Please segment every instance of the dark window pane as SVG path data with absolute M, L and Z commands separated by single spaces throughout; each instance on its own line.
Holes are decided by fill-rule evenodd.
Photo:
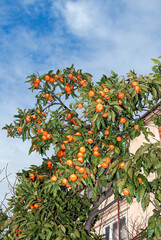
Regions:
M 112 234 L 112 238 L 113 240 L 117 240 L 118 238 L 117 239 L 118 233 L 118 224 L 119 223 L 115 222 L 114 221 L 113 226 L 112 232 L 113 230 Z
M 109 233 L 110 235 L 110 228 L 108 227 L 105 228 L 106 240 L 110 240 L 110 238 L 108 237 L 110 237 Z

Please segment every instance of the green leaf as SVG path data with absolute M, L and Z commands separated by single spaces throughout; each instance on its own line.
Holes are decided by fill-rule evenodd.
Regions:
M 150 59 L 156 64 L 160 64 L 160 61 L 156 59 L 152 58 Z
M 111 117 L 113 122 L 115 122 L 115 115 L 114 111 L 111 110 Z
M 63 232 L 64 234 L 66 232 L 66 228 L 61 224 L 59 225 L 61 229 Z
M 120 194 L 121 194 L 125 186 L 127 179 L 127 175 L 125 175 L 123 179 L 119 179 L 117 182 L 118 190 Z
M 155 97 L 153 98 L 157 98 L 157 91 L 153 86 L 152 89 L 152 95 Z
M 157 170 L 157 174 L 160 179 L 161 176 L 161 168 L 158 168 Z
M 149 218 L 148 225 L 149 230 L 150 229 L 154 229 L 156 224 L 155 217 L 155 215 L 153 215 Z
M 93 190 L 91 190 L 91 196 L 94 201 L 97 201 L 97 195 L 95 191 Z
M 99 167 L 97 174 L 99 176 L 100 176 L 104 173 L 105 169 L 101 167 Z
M 124 154 L 126 151 L 126 145 L 127 145 L 125 141 L 122 139 L 119 143 L 119 147 Z
M 136 131 L 138 130 L 132 129 L 132 131 L 130 131 L 130 138 L 133 140 L 135 138 L 136 134 Z
M 107 179 L 108 178 L 104 175 L 103 174 L 100 178 L 100 182 L 103 187 L 107 188 L 109 185 Z
M 50 240 L 52 235 L 52 231 L 50 231 L 46 233 L 46 238 L 44 239 L 49 240 Z
M 120 159 L 117 159 L 115 160 L 111 163 L 109 165 L 109 170 L 111 170 L 117 165 L 118 168 L 119 160 Z
M 134 196 L 135 192 L 135 186 L 133 182 L 129 182 L 131 183 L 127 183 L 126 186 L 126 187 L 132 196 Z
M 156 236 L 159 240 L 161 237 L 161 217 L 159 216 L 156 222 L 155 233 Z
M 101 122 L 101 118 L 99 117 L 96 121 L 96 125 L 98 129 L 99 130 L 100 130 Z
M 152 237 L 154 233 L 155 229 L 149 229 L 149 227 L 147 231 L 148 237 L 148 238 Z
M 136 150 L 135 156 L 133 161 L 136 162 L 140 157 L 142 155 L 148 150 L 150 146 L 149 145 L 149 144 L 141 146 L 137 151 Z
M 144 212 L 149 204 L 150 200 L 150 196 L 146 191 L 142 199 L 141 204 L 143 210 Z
M 120 149 L 117 147 L 115 147 L 114 151 L 116 154 L 120 154 Z
M 80 234 L 78 230 L 76 228 L 74 231 L 75 236 L 79 238 L 80 238 Z
M 136 198 L 139 203 L 142 198 L 145 192 L 145 188 L 144 185 L 140 185 L 137 190 L 136 193 Z

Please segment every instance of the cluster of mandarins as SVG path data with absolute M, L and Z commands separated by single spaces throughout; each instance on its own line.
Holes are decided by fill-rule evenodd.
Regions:
M 96 101 L 97 103 L 96 108 L 96 112 L 102 113 L 102 116 L 105 118 L 107 118 L 108 114 L 108 112 L 103 113 L 104 106 L 103 105 L 103 100 L 101 98 L 97 98 Z M 98 92 L 97 94 L 101 94 L 101 97 L 102 95 L 105 99 L 109 99 L 110 97 L 111 96 L 105 94 L 108 93 L 106 94 L 110 93 L 109 89 L 104 86 L 104 84 L 102 84 L 102 86 L 103 90 Z M 121 102 L 123 101 L 119 100 L 125 97 L 125 94 L 122 92 L 120 93 L 118 93 L 118 103 L 121 104 L 123 103 Z M 92 90 L 91 89 L 88 93 L 89 97 L 93 97 L 95 96 L 95 92 Z M 126 118 L 122 117 L 120 120 L 120 123 L 124 124 L 127 121 Z M 78 104 L 78 108 L 81 109 L 83 108 L 83 104 L 79 103 L 81 104 Z
M 32 120 L 36 120 L 37 116 L 36 115 L 28 116 L 30 115 L 26 116 L 25 120 L 26 118 L 26 122 L 31 122 Z M 44 112 L 40 112 L 40 110 L 37 110 L 37 114 L 41 114 L 41 116 L 38 116 L 41 117 L 43 116 L 46 117 L 46 113 Z M 18 130 L 18 132 L 22 133 L 22 126 L 19 126 L 17 130 Z M 37 118 L 37 123 L 40 124 L 42 123 L 42 120 L 39 118 L 38 120 Z M 11 130 L 9 129 L 6 131 L 9 133 L 11 133 Z
M 52 82 L 52 83 L 56 82 L 57 79 L 61 79 L 59 80 L 62 81 L 64 84 L 64 80 L 56 74 L 55 77 L 56 78 L 51 77 L 48 75 L 45 76 L 45 80 L 48 82 Z M 36 88 L 38 88 L 41 81 L 38 77 L 37 79 L 34 80 L 33 86 Z
M 130 193 L 126 188 L 123 190 L 123 195 L 128 196 Z M 124 162 L 120 162 L 122 163 L 119 163 L 119 167 L 120 169 L 124 169 L 125 162 L 124 164 Z M 142 178 L 138 177 L 139 184 L 143 183 L 142 182 Z
M 68 73 L 68 78 L 74 82 L 76 82 L 78 84 L 83 85 L 81 86 L 86 87 L 87 85 L 87 80 L 83 79 L 81 81 L 81 77 L 80 75 L 74 76 L 73 75 L 71 72 L 69 75 Z M 54 75 L 56 76 L 52 77 L 48 75 L 47 74 L 44 78 L 44 80 L 51 83 L 55 83 L 58 79 L 63 83 L 64 83 L 64 79 L 60 76 L 56 74 Z M 69 83 L 71 84 L 68 84 L 66 83 L 64 88 L 67 94 L 70 95 L 72 92 L 73 86 L 71 82 Z M 41 81 L 41 80 L 37 78 L 37 79 L 34 80 L 33 87 L 38 88 Z M 46 99 L 47 97 L 49 101 L 52 101 L 52 99 L 48 93 L 46 93 L 45 96 Z

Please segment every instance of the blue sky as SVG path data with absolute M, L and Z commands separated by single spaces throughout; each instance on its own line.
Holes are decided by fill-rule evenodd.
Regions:
M 33 97 L 24 83 L 26 76 L 36 72 L 42 74 L 47 72 L 51 69 L 55 70 L 71 66 L 74 62 L 75 67 L 83 69 L 84 72 L 90 72 L 94 77 L 94 81 L 99 80 L 103 74 L 109 75 L 111 70 L 124 75 L 131 69 L 135 69 L 137 73 L 142 74 L 151 72 L 152 63 L 150 59 L 155 58 L 161 55 L 161 1 L 159 0 L 114 0 L 74 0 L 76 1 L 68 0 L 18 0 L 14 1 L 10 0 L 1 0 L 0 11 L 0 88 L 1 91 L 0 98 L 1 103 L 0 108 L 1 112 L 0 123 L 0 129 L 7 123 L 11 123 L 17 107 L 24 108 L 33 106 Z M 0 130 L 0 169 L 8 163 L 8 171 L 13 173 L 9 178 L 13 183 L 15 172 L 27 167 L 31 164 L 40 164 L 40 158 L 36 153 L 28 157 L 28 143 L 23 143 L 19 140 L 6 138 L 6 133 Z M 1 183 L 1 199 L 3 194 L 6 190 L 6 182 Z

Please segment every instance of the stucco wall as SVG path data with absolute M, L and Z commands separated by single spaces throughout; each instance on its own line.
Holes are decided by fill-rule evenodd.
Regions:
M 121 217 L 124 213 L 126 215 L 127 233 L 127 239 L 129 239 L 137 235 L 140 228 L 145 228 L 148 218 L 152 215 L 153 209 L 154 209 L 152 204 L 150 203 L 148 207 L 144 213 L 141 207 L 141 204 L 139 203 L 134 199 L 132 204 L 130 206 L 127 202 L 125 198 L 124 200 L 120 202 L 120 215 Z M 105 227 L 110 224 L 109 223 L 115 219 L 118 219 L 118 203 L 115 203 L 114 205 L 105 211 L 100 215 L 100 220 L 96 222 L 95 228 L 97 233 L 101 234 L 105 234 Z M 152 113 L 145 117 L 145 126 L 149 127 L 150 131 L 155 135 L 155 137 L 149 136 L 150 142 L 153 143 L 157 141 L 157 140 L 161 140 L 161 137 L 158 130 L 158 127 L 154 125 L 154 124 L 151 119 L 153 113 Z M 139 147 L 144 143 L 142 142 L 147 142 L 142 133 L 141 135 L 130 142 L 129 151 L 130 152 L 135 154 L 135 153 Z M 112 201 L 115 200 L 113 196 L 103 202 L 100 206 L 100 208 L 104 207 Z M 155 178 L 155 174 L 151 174 L 148 179 L 151 180 Z M 160 108 L 154 111 L 156 112 L 154 113 L 161 114 Z M 153 199 L 152 196 L 151 194 L 151 199 Z

